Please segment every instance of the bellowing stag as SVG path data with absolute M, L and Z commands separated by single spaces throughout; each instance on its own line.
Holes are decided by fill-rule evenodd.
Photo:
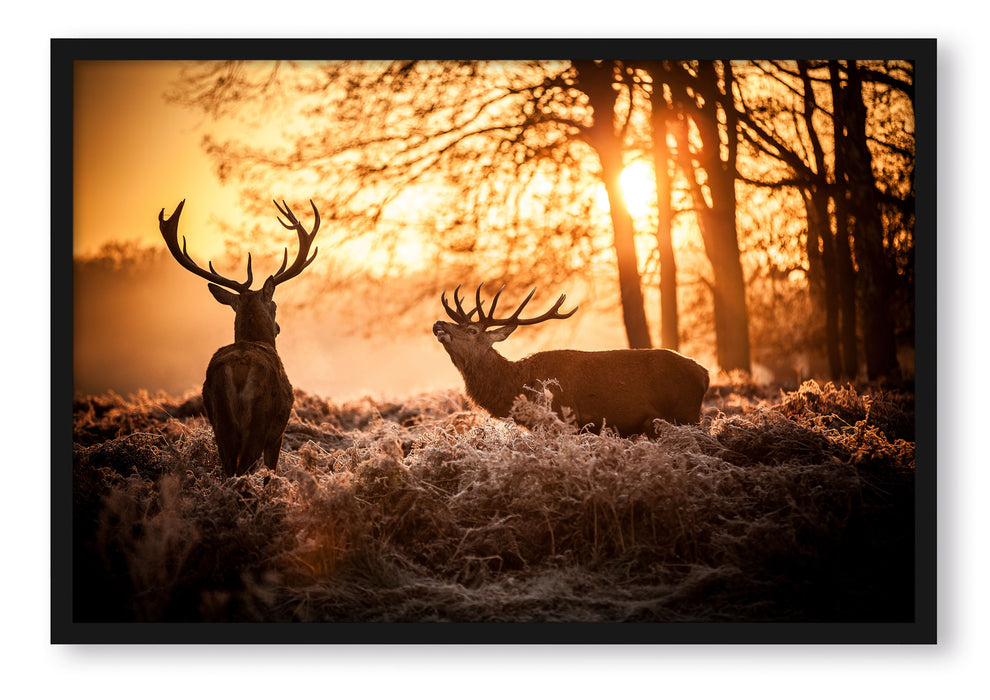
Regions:
M 518 361 L 509 361 L 493 348 L 494 343 L 505 339 L 519 326 L 536 324 L 551 319 L 567 319 L 576 312 L 577 307 L 566 313 L 558 312 L 566 297 L 562 294 L 549 311 L 533 318 L 519 318 L 523 309 L 536 292 L 534 288 L 512 315 L 505 318 L 495 318 L 495 308 L 502 289 L 492 299 L 489 311 L 485 313 L 479 284 L 475 308 L 465 311 L 455 288 L 453 309 L 442 292 L 441 299 L 444 309 L 453 322 L 435 321 L 433 333 L 446 350 L 464 379 L 466 390 L 471 399 L 495 417 L 508 417 L 515 399 L 527 389 L 538 389 L 541 382 L 556 381 L 545 386 L 553 394 L 551 406 L 558 415 L 564 416 L 563 407 L 569 408 L 577 420 L 578 427 L 589 427 L 597 432 L 606 426 L 625 436 L 640 434 L 655 435 L 653 420 L 659 419 L 678 424 L 697 423 L 700 419 L 700 406 L 709 385 L 709 372 L 695 361 L 676 352 L 664 349 L 622 349 L 591 352 L 571 350 L 554 350 L 535 353 Z
M 234 343 L 216 350 L 208 366 L 202 392 L 205 409 L 214 431 L 220 459 L 227 477 L 248 473 L 262 457 L 264 465 L 275 470 L 283 437 L 293 403 L 292 389 L 275 347 L 275 339 L 280 330 L 275 318 L 276 306 L 273 297 L 276 286 L 295 277 L 314 261 L 318 249 L 308 253 L 320 225 L 319 211 L 311 200 L 315 221 L 311 232 L 307 232 L 286 204 L 274 203 L 288 223 L 277 217 L 283 227 L 298 232 L 299 248 L 295 261 L 288 267 L 288 248 L 278 271 L 266 279 L 260 290 L 250 290 L 253 277 L 250 252 L 248 257 L 246 281 L 238 282 L 219 275 L 210 262 L 208 272 L 198 266 L 186 252 L 185 236 L 180 250 L 177 239 L 178 220 L 184 205 L 184 199 L 170 218 L 164 219 L 164 209 L 159 213 L 160 230 L 170 252 L 181 266 L 210 282 L 208 288 L 218 302 L 234 308 Z

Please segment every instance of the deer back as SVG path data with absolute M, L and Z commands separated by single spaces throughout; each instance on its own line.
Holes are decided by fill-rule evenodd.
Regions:
M 540 381 L 555 380 L 555 384 L 547 387 L 553 395 L 553 408 L 559 413 L 564 405 L 572 410 L 580 427 L 590 426 L 597 431 L 606 425 L 623 435 L 653 433 L 652 421 L 659 418 L 675 424 L 690 424 L 699 422 L 701 405 L 709 384 L 708 370 L 693 360 L 673 351 L 662 349 L 623 349 L 591 352 L 569 350 L 545 351 L 525 358 L 517 363 L 528 386 L 539 386 Z
M 261 458 L 273 469 L 276 465 L 284 431 L 293 405 L 292 388 L 280 359 L 273 346 L 261 342 L 241 341 L 221 348 L 214 354 L 208 366 L 203 387 L 204 405 L 215 434 L 221 461 L 228 476 L 244 474 Z

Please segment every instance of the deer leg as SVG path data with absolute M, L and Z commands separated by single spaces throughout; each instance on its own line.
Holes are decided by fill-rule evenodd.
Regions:
M 236 455 L 229 450 L 228 450 L 226 445 L 216 440 L 220 461 L 225 475 L 229 477 L 236 473 Z
M 264 452 L 264 465 L 274 472 L 277 472 L 277 465 L 281 447 L 282 437 L 280 434 L 276 439 L 270 440 L 266 446 Z

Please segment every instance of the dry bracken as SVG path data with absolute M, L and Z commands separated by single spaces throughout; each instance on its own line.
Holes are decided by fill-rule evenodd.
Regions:
M 545 391 L 517 399 L 511 419 L 492 419 L 455 390 L 415 396 L 403 401 L 361 400 L 338 404 L 297 391 L 277 474 L 270 470 L 225 478 L 202 409 L 195 396 L 78 397 L 74 417 L 75 610 L 79 620 L 199 621 L 203 620 L 332 621 L 882 621 L 909 620 L 913 616 L 914 464 L 913 396 L 910 392 L 807 383 L 794 393 L 756 392 L 716 382 L 699 425 L 656 424 L 656 439 L 585 432 L 553 411 Z

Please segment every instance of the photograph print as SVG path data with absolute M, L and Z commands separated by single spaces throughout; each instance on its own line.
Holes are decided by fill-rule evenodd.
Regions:
M 73 279 L 73 294 L 53 310 L 53 642 L 934 643 L 934 340 L 934 310 L 934 41 L 474 41 L 143 42 L 67 40 L 52 41 L 53 185 L 55 239 L 71 230 L 71 255 L 55 251 L 52 273 Z

